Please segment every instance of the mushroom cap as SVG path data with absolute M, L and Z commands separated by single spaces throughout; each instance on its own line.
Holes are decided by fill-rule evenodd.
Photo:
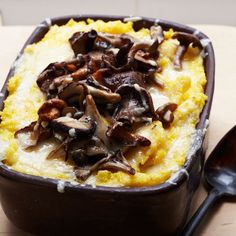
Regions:
M 112 127 L 109 128 L 106 134 L 107 134 L 107 136 L 115 141 L 116 141 L 116 146 L 114 146 L 117 150 L 124 146 L 150 146 L 151 142 L 146 138 L 142 136 L 132 133 L 131 131 L 126 128 L 122 122 L 115 122 Z
M 47 93 L 50 88 L 50 86 L 54 79 L 61 76 L 70 74 L 71 73 L 77 70 L 84 65 L 84 61 L 83 57 L 78 57 L 74 59 L 69 61 L 63 62 L 58 62 L 50 63 L 39 75 L 36 81 L 38 86 L 41 90 L 42 91 Z
M 91 137 L 93 138 L 87 139 L 76 139 L 71 142 L 68 149 L 68 156 L 72 158 L 78 166 L 83 166 L 88 164 L 92 164 L 98 160 L 100 158 L 104 157 L 108 155 L 108 151 L 107 148 L 99 138 L 95 136 Z
M 121 151 L 117 151 L 114 156 L 110 158 L 105 162 L 101 164 L 98 168 L 99 170 L 103 170 L 118 171 L 122 171 L 129 174 L 133 175 L 135 174 L 135 170 L 129 163 L 125 158 Z
M 91 32 L 77 32 L 73 34 L 69 40 L 71 46 L 75 54 L 76 55 L 81 54 L 85 54 L 93 50 L 94 41 L 95 41 L 97 34 L 98 33 L 94 30 L 89 31 Z
M 60 99 L 54 98 L 49 100 L 48 100 L 45 102 L 43 104 L 39 109 L 38 111 L 39 119 L 42 121 L 49 121 L 59 117 L 61 113 L 62 110 L 67 106 L 66 102 Z
M 103 90 L 90 86 L 87 85 L 88 93 L 92 95 L 95 101 L 101 103 L 118 103 L 121 99 L 120 95 L 118 93 L 108 92 L 104 90 Z
M 156 110 L 157 118 L 158 120 L 162 122 L 162 125 L 165 129 L 170 127 L 170 124 L 173 122 L 174 118 L 173 112 L 177 109 L 177 104 L 169 102 L 161 106 Z
M 75 81 L 81 80 L 85 78 L 86 78 L 86 77 L 89 73 L 89 68 L 86 66 L 80 68 L 79 69 L 70 75 Z
M 125 158 L 120 150 L 113 154 L 109 154 L 108 156 L 101 159 L 94 164 L 95 165 L 89 166 L 79 167 L 75 168 L 75 174 L 78 179 L 82 180 L 86 180 L 94 171 L 101 170 L 120 171 L 133 175 L 135 174 L 135 171 Z
M 83 112 L 78 110 L 76 107 L 70 106 L 68 106 L 64 108 L 61 113 L 62 116 L 67 116 L 77 119 L 81 118 L 83 116 Z
M 120 48 L 115 57 L 117 65 L 120 66 L 125 65 L 127 62 L 127 56 L 129 51 L 133 45 L 134 44 L 129 38 L 126 43 L 122 46 Z
M 84 116 L 79 119 L 79 120 L 69 117 L 63 116 L 65 117 L 60 117 L 51 121 L 50 124 L 50 125 L 53 129 L 53 130 L 67 133 L 70 135 L 68 136 L 75 137 L 86 136 L 91 137 L 94 133 L 96 129 L 96 124 L 90 117 Z
M 151 37 L 154 41 L 155 43 L 156 39 L 158 41 L 158 45 L 159 45 L 164 41 L 164 37 L 163 30 L 161 26 L 154 25 L 150 27 L 150 33 Z
M 143 74 L 139 72 L 133 71 L 127 71 L 129 72 L 116 73 L 108 77 L 104 77 L 103 80 L 105 85 L 113 91 L 116 91 L 119 87 L 120 86 L 126 84 L 131 85 L 138 84 L 139 86 L 144 87 L 145 85 L 145 79 L 147 77 Z
M 80 83 L 73 82 L 69 84 L 58 94 L 58 96 L 59 98 L 64 100 L 68 102 L 67 103 L 73 106 L 75 106 L 79 108 L 81 110 L 83 110 L 83 102 L 85 98 L 87 93 L 88 93 L 86 86 Z
M 119 88 L 115 91 L 121 95 L 121 102 L 117 108 L 113 116 L 115 120 L 123 122 L 130 124 L 136 123 L 140 123 L 150 121 L 150 118 L 154 118 L 155 117 L 155 113 L 153 104 L 151 96 L 147 90 L 141 87 L 137 84 L 132 85 L 126 84 L 119 86 Z
M 179 41 L 181 45 L 185 45 L 187 46 L 192 43 L 193 48 L 194 47 L 199 47 L 197 48 L 202 49 L 202 45 L 198 37 L 193 34 L 182 32 L 175 32 L 173 36 L 172 37 L 173 39 L 177 39 Z
M 33 122 L 29 125 L 15 132 L 15 139 L 16 137 L 19 141 L 20 146 L 24 149 L 27 149 L 35 146 L 40 142 L 45 140 L 51 137 L 52 135 L 52 134 L 51 130 L 47 127 L 43 127 L 40 123 L 35 121 L 36 122 Z

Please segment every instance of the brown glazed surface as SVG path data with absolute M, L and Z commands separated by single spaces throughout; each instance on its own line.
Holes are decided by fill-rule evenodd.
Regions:
M 184 172 L 180 173 L 175 181 L 176 185 L 171 184 L 167 182 L 156 186 L 141 188 L 115 188 L 101 187 L 93 188 L 90 186 L 74 186 L 69 183 L 65 184 L 65 192 L 60 194 L 57 190 L 57 180 L 49 179 L 24 174 L 8 169 L 4 164 L 0 165 L 0 198 L 3 209 L 10 221 L 23 230 L 40 235 L 80 235 L 84 234 L 89 235 L 127 235 L 131 234 L 138 235 L 178 235 L 186 220 L 189 210 L 192 197 L 199 183 L 205 148 L 204 134 L 201 138 L 203 143 L 198 149 L 186 162 L 184 167 L 189 174 L 189 178 Z M 200 118 L 197 128 L 203 129 L 206 121 L 209 117 L 213 94 L 214 86 L 214 54 L 211 42 L 204 48 L 208 55 L 204 61 L 205 70 L 208 82 L 205 91 L 208 97 L 207 101 Z M 100 15 L 76 15 L 50 19 L 51 23 L 61 25 L 65 24 L 71 18 L 78 20 L 84 20 L 88 18 L 97 19 L 101 19 L 106 21 L 120 19 L 125 17 L 104 16 Z M 21 52 L 22 53 L 26 45 L 39 41 L 48 32 L 48 25 L 45 20 L 40 26 L 36 28 L 25 44 Z M 158 24 L 165 29 L 172 28 L 176 31 L 180 31 L 189 33 L 193 33 L 195 29 L 175 23 L 162 20 L 158 20 Z M 139 29 L 143 27 L 149 27 L 154 24 L 156 19 L 146 18 L 141 18 L 143 19 L 134 23 L 134 28 Z M 3 101 L 7 96 L 7 81 L 14 73 L 14 69 L 11 69 L 8 75 L 4 86 L 2 90 L 5 96 L 0 100 L 0 109 L 3 109 Z M 196 35 L 201 39 L 208 37 L 200 32 Z

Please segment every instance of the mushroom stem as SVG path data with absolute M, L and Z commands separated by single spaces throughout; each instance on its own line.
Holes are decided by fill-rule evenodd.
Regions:
M 118 171 L 122 171 L 129 174 L 134 175 L 135 173 L 135 169 L 130 165 L 121 152 L 122 151 L 119 151 L 114 154 L 108 154 L 108 156 L 100 160 L 93 165 L 88 167 L 80 167 L 75 169 L 75 173 L 76 177 L 84 181 L 85 180 L 94 172 L 98 170 L 103 170 Z
M 136 145 L 145 146 L 149 146 L 151 145 L 151 141 L 144 137 L 130 132 L 129 130 L 125 128 L 123 123 L 120 122 L 116 122 L 113 126 L 109 128 L 106 134 L 109 137 L 118 143 L 117 144 L 117 145 L 130 146 L 138 146 Z
M 133 175 L 135 174 L 135 170 L 128 162 L 123 155 L 121 151 L 118 151 L 113 158 L 111 158 L 106 162 L 102 164 L 99 166 L 99 170 L 104 170 L 102 169 L 113 171 L 121 171 L 127 173 L 131 175 Z
M 176 69 L 181 69 L 182 67 L 182 61 L 183 57 L 187 50 L 190 44 L 192 44 L 192 47 L 197 47 L 200 49 L 202 49 L 202 46 L 200 41 L 199 38 L 192 34 L 188 33 L 180 32 L 176 32 L 172 37 L 173 39 L 177 39 L 179 41 L 179 45 L 176 52 L 174 59 L 174 65 Z
M 30 125 L 23 128 L 15 132 L 15 139 L 16 137 L 19 141 L 20 145 L 23 149 L 27 149 L 35 146 L 41 141 L 43 141 L 51 137 L 52 132 L 51 131 L 48 127 L 43 127 L 40 120 L 33 122 Z
M 97 170 L 98 167 L 109 160 L 109 156 L 107 157 L 106 157 L 102 159 L 97 162 L 92 166 L 88 167 L 84 167 L 83 169 L 83 167 L 79 168 L 79 167 L 75 169 L 75 174 L 77 178 L 83 180 L 83 181 L 87 179 L 95 170 Z
M 158 120 L 162 122 L 162 125 L 164 129 L 169 128 L 174 119 L 174 117 L 173 113 L 177 108 L 177 104 L 173 103 L 167 103 L 159 107 L 156 111 L 157 116 Z
M 174 67 L 177 69 L 182 69 L 182 60 L 184 56 L 185 52 L 186 53 L 188 46 L 184 45 L 179 45 L 177 48 L 174 58 Z
M 164 41 L 164 37 L 163 30 L 161 26 L 153 26 L 150 28 L 150 32 L 151 38 L 158 41 L 158 45 L 159 45 Z
M 66 139 L 60 144 L 55 148 L 57 149 L 52 150 L 48 155 L 46 159 L 50 160 L 56 158 L 58 157 L 56 156 L 59 152 L 59 151 L 65 147 L 66 145 L 67 147 L 67 145 L 71 139 L 69 138 Z

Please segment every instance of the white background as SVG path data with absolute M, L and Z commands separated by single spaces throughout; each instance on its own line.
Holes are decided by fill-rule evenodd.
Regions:
M 94 14 L 135 15 L 146 16 L 170 20 L 188 24 L 211 24 L 232 25 L 236 26 L 236 0 L 97 0 L 46 0 L 0 0 L 0 12 L 1 10 L 3 24 L 8 25 L 28 25 L 37 24 L 47 17 L 51 17 L 56 16 L 72 14 Z

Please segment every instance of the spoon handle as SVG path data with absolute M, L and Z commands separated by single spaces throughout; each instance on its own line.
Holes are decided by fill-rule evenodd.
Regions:
M 205 215 L 207 211 L 215 202 L 217 200 L 223 195 L 215 189 L 212 189 L 205 200 L 204 201 L 199 208 L 195 213 L 190 220 L 186 225 L 183 230 L 181 236 L 192 236 L 195 230 Z

